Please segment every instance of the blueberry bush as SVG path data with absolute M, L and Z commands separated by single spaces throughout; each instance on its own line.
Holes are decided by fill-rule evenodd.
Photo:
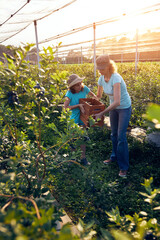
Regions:
M 29 44 L 23 47 L 12 50 L 13 56 L 4 54 L 5 63 L 0 63 L 0 152 L 0 239 L 35 239 L 85 239 L 111 239 L 160 239 L 159 208 L 159 184 L 160 178 L 159 163 L 160 149 L 146 142 L 140 142 L 128 134 L 128 138 L 130 154 L 130 167 L 128 179 L 119 179 L 118 174 L 118 168 L 116 164 L 104 166 L 103 161 L 111 153 L 110 128 L 90 127 L 86 129 L 82 129 L 71 120 L 69 111 L 62 108 L 67 85 L 66 81 L 71 72 L 87 78 L 83 81 L 96 93 L 98 76 L 94 79 L 92 64 L 72 65 L 66 65 L 56 64 L 55 53 L 50 46 L 41 53 L 40 69 L 26 60 L 27 54 L 33 46 Z M 160 63 L 140 63 L 138 69 L 137 76 L 134 75 L 134 66 L 131 62 L 123 64 L 118 64 L 120 74 L 124 77 L 133 102 L 133 111 L 131 125 L 146 126 L 146 119 L 151 120 L 158 126 L 159 120 L 157 113 L 159 106 L 154 105 L 146 111 L 148 103 L 159 104 L 160 81 L 159 76 Z M 64 214 L 65 210 L 79 230 L 79 234 L 74 235 L 69 226 L 65 225 L 57 231 L 57 223 Z M 87 167 L 81 165 L 80 158 L 81 153 L 80 148 L 81 143 L 86 143 L 88 161 L 92 164 Z M 108 105 L 108 99 L 103 95 L 103 102 Z M 71 146 L 76 147 L 74 152 Z

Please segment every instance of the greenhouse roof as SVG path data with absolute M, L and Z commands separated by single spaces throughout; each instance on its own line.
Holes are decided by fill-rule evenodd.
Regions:
M 35 21 L 38 21 L 52 14 L 57 11 L 61 10 L 61 9 L 66 7 L 76 1 L 77 0 L 22 0 L 21 1 L 17 0 L 1 0 L 0 13 L 0 43 L 4 43 L 3 42 L 19 33 L 26 28 Z

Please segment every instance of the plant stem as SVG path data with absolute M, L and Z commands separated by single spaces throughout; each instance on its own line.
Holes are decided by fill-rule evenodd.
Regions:
M 39 220 L 41 217 L 39 211 L 39 210 L 36 203 L 33 199 L 25 197 L 20 196 L 16 196 L 8 195 L 0 194 L 0 196 L 10 198 L 12 199 L 6 204 L 2 207 L 1 211 L 4 212 L 7 207 L 11 204 L 13 200 L 19 198 L 17 199 L 22 199 L 23 200 L 32 202 L 33 205 L 36 211 L 37 217 Z

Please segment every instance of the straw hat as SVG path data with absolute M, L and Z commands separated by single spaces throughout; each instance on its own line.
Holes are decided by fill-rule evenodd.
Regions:
M 71 76 L 70 74 L 68 81 L 67 82 L 69 86 L 70 87 L 71 87 L 80 82 L 82 82 L 82 81 L 85 77 L 80 78 L 77 74 L 72 74 Z
M 101 56 L 97 57 L 96 61 L 96 65 L 97 69 L 101 70 L 106 68 L 106 66 L 108 66 L 110 62 L 110 59 L 108 54 L 103 54 L 105 55 L 99 55 Z

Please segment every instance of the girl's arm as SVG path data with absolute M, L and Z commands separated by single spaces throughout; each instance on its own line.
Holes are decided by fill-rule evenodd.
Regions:
M 71 106 L 69 106 L 70 100 L 67 96 L 65 99 L 64 106 L 65 109 L 68 108 L 71 110 L 77 108 L 81 108 L 79 109 L 83 112 L 81 113 L 84 113 L 84 109 L 83 104 L 79 104 Z
M 114 109 L 118 106 L 120 105 L 121 94 L 120 83 L 115 83 L 113 87 L 113 90 L 114 102 L 103 111 L 95 115 L 95 119 L 97 120 L 99 118 L 103 118 L 101 117 L 110 111 Z

